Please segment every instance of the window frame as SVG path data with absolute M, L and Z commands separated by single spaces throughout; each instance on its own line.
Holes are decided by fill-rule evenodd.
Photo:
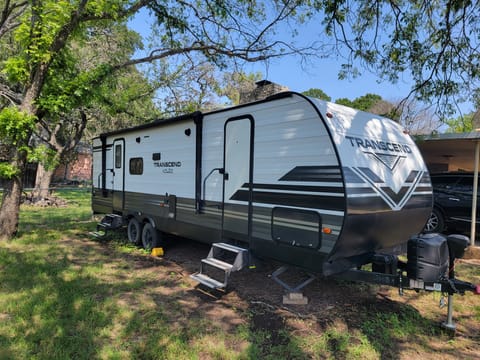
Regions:
M 129 159 L 129 174 L 132 175 L 143 175 L 144 169 L 144 164 L 143 157 L 133 157 Z

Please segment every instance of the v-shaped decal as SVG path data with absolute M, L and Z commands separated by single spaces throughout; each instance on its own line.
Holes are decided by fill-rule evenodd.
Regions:
M 384 201 L 394 210 L 400 210 L 409 200 L 423 176 L 423 171 L 412 170 L 406 179 L 403 186 L 396 193 L 390 186 L 386 185 L 386 181 L 376 174 L 369 168 L 359 167 L 350 169 L 365 181 L 370 184 L 371 188 L 377 192 Z
M 378 161 L 388 168 L 392 172 L 398 164 L 404 159 L 407 157 L 403 156 L 395 155 L 383 153 L 363 152 Z

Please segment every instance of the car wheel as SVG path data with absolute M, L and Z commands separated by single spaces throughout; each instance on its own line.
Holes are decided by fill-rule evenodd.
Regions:
M 443 232 L 445 224 L 444 220 L 443 215 L 438 209 L 434 208 L 425 226 L 424 231 L 428 233 L 433 233 L 437 232 L 439 233 Z
M 146 223 L 143 228 L 142 235 L 141 240 L 142 238 L 142 243 L 145 250 L 150 251 L 154 248 L 162 246 L 161 245 L 162 236 L 150 223 Z
M 133 244 L 137 245 L 140 243 L 142 232 L 142 227 L 140 223 L 137 219 L 133 218 L 131 218 L 128 223 L 127 230 L 127 234 L 129 242 Z

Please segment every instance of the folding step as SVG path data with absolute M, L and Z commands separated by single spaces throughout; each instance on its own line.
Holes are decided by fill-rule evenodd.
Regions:
M 207 258 L 214 258 L 232 264 L 232 268 L 231 271 L 238 271 L 242 269 L 248 265 L 248 249 L 240 247 L 227 243 L 213 243 Z
M 109 214 L 104 216 L 104 217 L 97 226 L 97 230 L 100 229 L 117 229 L 123 226 L 123 217 L 119 215 L 115 214 Z
M 207 264 L 217 268 L 221 269 L 225 271 L 231 271 L 233 266 L 233 265 L 217 259 L 213 258 L 206 258 L 201 260 L 204 264 Z
M 224 284 L 204 274 L 199 273 L 195 273 L 195 274 L 190 275 L 191 278 L 204 285 L 210 288 L 215 289 L 220 289 L 224 288 Z
M 108 230 L 114 230 L 120 228 L 124 225 L 123 217 L 119 215 L 115 214 L 108 214 L 103 217 L 101 221 L 97 224 L 96 231 L 94 232 L 90 232 L 90 235 L 97 238 L 102 238 L 106 236 Z
M 232 244 L 226 243 L 213 243 L 212 245 L 213 247 L 225 249 L 230 251 L 238 253 L 246 251 L 247 249 L 236 246 Z
M 89 235 L 96 238 L 101 239 L 105 237 L 106 233 L 103 231 L 96 231 L 92 232 L 89 232 Z
M 213 243 L 208 255 L 207 258 L 201 260 L 200 271 L 190 276 L 191 278 L 208 287 L 214 289 L 223 289 L 227 286 L 229 277 L 231 272 L 238 271 L 242 269 L 248 265 L 248 249 L 243 248 L 227 243 Z

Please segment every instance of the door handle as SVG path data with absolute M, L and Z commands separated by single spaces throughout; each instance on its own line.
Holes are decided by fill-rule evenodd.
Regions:
M 453 197 L 449 197 L 448 200 L 459 202 L 460 200 L 460 199 Z

